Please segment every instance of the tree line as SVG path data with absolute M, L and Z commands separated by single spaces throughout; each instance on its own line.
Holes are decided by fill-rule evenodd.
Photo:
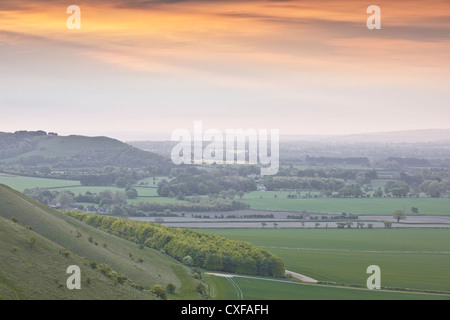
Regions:
M 450 172 L 443 170 L 432 171 L 428 169 L 422 169 L 419 173 L 411 174 L 401 173 L 400 180 L 407 184 L 411 189 L 412 192 L 416 194 L 419 192 L 422 192 L 431 197 L 436 198 L 450 195 Z
M 73 192 L 67 191 L 58 192 L 58 191 L 39 188 L 27 189 L 23 193 L 46 205 L 53 206 L 57 203 L 63 208 L 71 207 L 92 212 L 100 212 L 109 214 L 115 216 L 156 216 L 164 212 L 194 212 L 223 211 L 244 210 L 249 208 L 248 204 L 235 200 L 229 198 L 215 197 L 214 196 L 206 198 L 193 197 L 184 202 L 165 203 L 143 202 L 127 203 L 127 199 L 136 199 L 139 195 L 135 188 L 128 187 L 122 191 L 115 191 L 105 190 L 97 194 L 88 191 L 82 194 L 75 195 Z M 75 203 L 88 203 L 92 205 L 75 205 Z M 95 204 L 99 208 L 94 208 Z
M 284 264 L 282 260 L 268 251 L 257 247 L 247 242 L 232 240 L 217 235 L 200 232 L 194 230 L 169 227 L 147 222 L 123 219 L 93 214 L 69 211 L 68 215 L 95 227 L 156 250 L 162 250 L 167 254 L 177 260 L 189 265 L 216 271 L 253 275 L 280 277 L 285 273 Z
M 337 157 L 326 157 L 322 156 L 316 157 L 309 156 L 307 155 L 305 159 L 305 162 L 311 164 L 317 165 L 318 164 L 324 165 L 337 164 L 358 165 L 363 166 L 369 166 L 370 162 L 368 158 L 366 157 L 343 157 L 345 158 Z
M 256 190 L 256 184 L 255 179 L 248 177 L 243 177 L 234 172 L 234 174 L 230 174 L 230 171 L 223 171 L 219 169 L 208 171 L 199 169 L 195 167 L 190 167 L 178 172 L 171 181 L 163 180 L 158 183 L 157 190 L 158 195 L 165 197 L 180 197 L 196 195 L 218 194 L 222 191 L 232 190 L 237 191 L 248 192 Z
M 334 192 L 346 186 L 345 180 L 333 178 L 314 178 L 306 177 L 308 178 L 296 177 L 274 176 L 266 176 L 263 181 L 264 185 L 267 190 L 278 190 L 282 189 L 305 190 L 328 191 Z

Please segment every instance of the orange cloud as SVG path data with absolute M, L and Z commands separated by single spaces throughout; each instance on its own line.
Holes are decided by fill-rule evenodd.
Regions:
M 151 5 L 147 2 L 102 1 L 81 3 L 82 17 L 82 30 L 68 30 L 65 25 L 68 15 L 65 11 L 66 7 L 58 1 L 44 1 L 48 5 L 29 7 L 19 10 L 0 11 L 3 29 L 26 35 L 41 37 L 56 43 L 68 44 L 71 48 L 90 60 L 100 64 L 117 66 L 125 70 L 195 76 L 213 81 L 228 82 L 258 85 L 268 83 L 273 79 L 289 84 L 303 79 L 332 79 L 345 78 L 341 84 L 361 83 L 361 79 L 367 76 L 366 81 L 373 82 L 406 80 L 413 81 L 411 74 L 417 75 L 422 72 L 433 75 L 440 79 L 449 73 L 449 38 L 450 20 L 448 16 L 450 5 L 447 0 L 430 1 L 425 4 L 420 1 L 378 1 L 382 11 L 382 30 L 368 31 L 366 25 L 368 2 L 357 0 L 338 1 L 328 0 L 324 1 L 184 1 L 173 3 L 155 2 Z M 0 43 L 7 44 L 4 36 Z

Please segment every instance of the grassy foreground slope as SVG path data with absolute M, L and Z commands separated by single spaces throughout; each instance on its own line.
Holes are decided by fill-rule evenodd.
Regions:
M 137 299 L 154 299 L 155 297 L 147 291 L 140 291 L 134 288 L 127 282 L 122 285 L 117 285 L 97 270 L 93 269 L 86 265 L 85 259 L 73 254 L 66 257 L 59 253 L 61 247 L 55 243 L 24 227 L 4 218 L 0 217 L 0 299 L 7 299 Z M 81 290 L 69 290 L 66 286 L 66 281 L 70 274 L 66 274 L 66 268 L 71 265 L 79 265 L 81 270 Z M 31 246 L 29 238 L 34 238 L 37 242 Z
M 169 299 L 200 299 L 199 295 L 195 290 L 197 280 L 192 277 L 188 268 L 168 256 L 149 248 L 140 248 L 134 243 L 89 226 L 84 223 L 53 210 L 28 197 L 3 185 L 0 185 L 0 298 L 13 299 L 155 299 L 156 297 L 145 290 L 136 290 L 136 285 L 149 289 L 156 284 L 164 286 L 172 282 L 176 288 L 176 295 L 169 295 Z M 65 284 L 69 275 L 65 271 L 69 265 L 77 265 L 81 268 L 82 290 L 68 290 Z M 121 274 L 127 279 L 121 284 L 117 282 L 117 277 L 106 276 L 99 268 L 101 264 L 109 266 L 114 275 Z M 88 262 L 95 262 L 98 268 L 93 269 Z M 68 257 L 63 253 L 70 251 Z

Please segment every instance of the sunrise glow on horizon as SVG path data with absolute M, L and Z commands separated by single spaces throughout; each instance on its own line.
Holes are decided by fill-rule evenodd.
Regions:
M 446 1 L 380 1 L 382 29 L 368 30 L 366 9 L 373 2 L 349 0 L 339 1 L 125 1 L 7 1 L 0 2 L 0 106 L 3 118 L 1 131 L 32 130 L 40 129 L 70 134 L 107 134 L 125 139 L 133 137 L 141 139 L 157 134 L 168 134 L 178 128 L 191 128 L 195 120 L 203 121 L 207 127 L 279 129 L 281 134 L 340 134 L 434 128 L 448 128 L 450 92 L 450 3 Z M 70 30 L 66 27 L 67 7 L 76 3 L 81 9 L 81 30 Z

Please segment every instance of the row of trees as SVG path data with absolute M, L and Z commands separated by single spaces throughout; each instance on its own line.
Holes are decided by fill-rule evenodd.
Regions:
M 441 197 L 443 195 L 449 195 L 450 193 L 450 178 L 445 178 L 447 179 L 437 180 L 425 180 L 419 185 L 419 189 L 420 191 L 425 193 L 429 196 L 435 198 Z
M 223 211 L 244 210 L 249 208 L 248 204 L 235 200 L 224 199 L 218 198 L 212 199 L 202 199 L 198 202 L 191 202 L 187 201 L 185 202 L 163 203 L 140 202 L 134 203 L 129 205 L 128 208 L 136 210 L 137 213 L 162 212 L 166 210 L 170 210 L 172 212 L 198 212 L 219 211 Z
M 35 149 L 38 142 L 37 139 L 33 138 L 38 137 L 48 134 L 42 131 L 27 132 L 29 131 L 18 131 L 14 133 L 0 133 L 0 159 L 9 158 L 15 157 L 24 153 L 26 153 Z
M 298 169 L 291 165 L 280 169 L 277 175 L 265 177 L 263 182 L 267 190 L 299 190 L 320 191 L 325 195 L 330 197 L 334 191 L 333 196 L 346 197 L 360 197 L 364 196 L 364 192 L 357 186 L 361 187 L 366 191 L 370 191 L 371 180 L 379 178 L 376 169 L 366 170 L 362 170 L 331 168 L 331 169 L 316 168 Z M 378 197 L 388 196 L 397 197 L 418 196 L 421 192 L 430 197 L 440 197 L 450 195 L 450 175 L 448 171 L 442 170 L 432 170 L 424 167 L 422 170 L 412 174 L 410 173 L 400 172 L 400 179 L 396 180 L 388 181 L 385 186 L 374 191 L 373 196 Z M 403 159 L 405 164 L 410 164 L 423 165 L 426 163 L 419 159 Z M 325 158 L 321 160 L 329 161 Z
M 343 164 L 350 165 L 369 166 L 370 162 L 368 158 L 366 157 L 343 157 L 345 158 L 339 157 L 323 157 L 325 156 L 316 157 L 306 156 L 305 161 L 308 164 L 316 165 L 320 164 L 320 165 Z
M 77 212 L 67 212 L 67 214 L 90 225 L 112 233 L 116 235 L 157 250 L 162 250 L 172 257 L 184 263 L 210 270 L 253 275 L 280 277 L 285 273 L 284 264 L 281 259 L 266 250 L 257 247 L 249 243 L 245 242 L 227 239 L 217 235 L 199 232 L 194 230 L 169 227 L 151 223 Z
M 291 190 L 300 190 L 319 191 L 326 196 L 343 197 L 363 197 L 367 196 L 366 191 L 371 189 L 366 185 L 370 184 L 370 180 L 366 174 L 361 174 L 356 177 L 355 183 L 348 183 L 341 179 L 329 178 L 304 178 L 289 176 L 273 176 L 265 177 L 263 181 L 266 189 L 271 191 L 284 189 Z M 380 198 L 384 196 L 390 196 L 400 198 L 411 196 L 416 196 L 421 192 L 426 194 L 427 196 L 436 198 L 441 196 L 450 195 L 450 178 L 444 175 L 438 179 L 431 179 L 423 180 L 418 186 L 415 182 L 411 185 L 402 180 L 395 180 L 387 181 L 383 189 L 380 187 L 373 191 L 373 197 Z M 288 195 L 288 198 L 298 198 L 298 195 Z M 360 185 L 365 185 L 363 190 Z
M 84 194 L 80 194 L 76 195 L 69 191 L 63 191 L 61 192 L 37 188 L 32 189 L 26 189 L 23 193 L 44 204 L 56 207 L 56 204 L 63 208 L 69 207 L 76 203 L 89 203 L 93 205 L 87 205 L 87 211 L 94 212 L 100 211 L 115 216 L 156 216 L 160 213 L 175 212 L 196 212 L 246 210 L 250 207 L 242 202 L 228 198 L 216 197 L 210 197 L 206 198 L 194 197 L 188 201 L 183 202 L 165 203 L 143 202 L 127 203 L 127 199 L 134 199 L 138 197 L 138 192 L 133 188 L 127 188 L 123 191 L 115 191 L 105 190 L 99 193 L 92 193 L 88 191 Z M 80 209 L 85 209 L 85 206 L 76 206 Z M 94 205 L 98 206 L 95 209 Z
M 81 184 L 87 186 L 110 186 L 114 185 L 120 188 L 124 188 L 132 186 L 136 184 L 138 180 L 145 178 L 151 175 L 151 171 L 143 169 L 138 170 L 136 169 L 132 169 L 114 168 L 110 167 L 99 174 L 91 174 L 81 175 L 79 178 Z
M 420 171 L 414 174 L 400 173 L 400 180 L 407 184 L 410 188 L 412 193 L 418 194 L 416 193 L 422 192 L 431 197 L 437 198 L 443 196 L 450 196 L 450 172 L 443 170 L 432 170 L 425 168 Z
M 113 192 L 109 190 L 105 190 L 97 194 L 87 191 L 84 195 L 80 194 L 76 195 L 72 192 L 68 191 L 57 192 L 59 191 L 37 188 L 32 189 L 25 189 L 24 194 L 29 196 L 42 203 L 49 205 L 53 203 L 58 203 L 63 207 L 69 206 L 75 203 L 90 203 L 106 207 L 112 205 L 122 205 L 126 204 L 127 199 L 133 199 L 139 197 L 135 188 L 128 188 L 123 191 L 117 191 Z
M 217 194 L 223 191 L 232 190 L 236 192 L 247 192 L 256 190 L 256 183 L 253 178 L 245 177 L 236 174 L 232 175 L 228 175 L 229 172 L 222 172 L 222 170 L 214 170 L 212 171 L 200 170 L 194 167 L 187 168 L 175 177 L 170 182 L 164 179 L 158 183 L 157 192 L 161 197 L 173 197 L 198 195 Z
M 418 185 L 413 185 L 411 188 L 405 181 L 388 181 L 385 186 L 384 192 L 392 194 L 392 196 L 397 197 L 405 197 L 412 193 L 424 192 L 427 196 L 435 198 L 450 194 L 450 179 L 445 176 L 437 180 L 424 180 Z
M 402 181 L 389 181 L 385 184 L 384 191 L 387 194 L 392 194 L 392 196 L 397 197 L 405 197 L 409 194 L 410 190 L 410 189 L 409 185 Z
M 372 179 L 377 179 L 378 175 L 375 169 L 369 170 L 362 170 L 334 168 L 327 170 L 320 168 L 316 168 L 298 169 L 293 166 L 284 168 L 280 168 L 276 176 L 294 176 L 302 178 L 331 178 L 347 180 L 359 180 L 363 179 L 366 181 Z
M 327 178 L 305 178 L 297 177 L 275 176 L 266 176 L 263 181 L 264 185 L 267 190 L 292 189 L 306 190 L 327 191 L 337 191 L 345 186 L 345 182 L 343 179 Z

